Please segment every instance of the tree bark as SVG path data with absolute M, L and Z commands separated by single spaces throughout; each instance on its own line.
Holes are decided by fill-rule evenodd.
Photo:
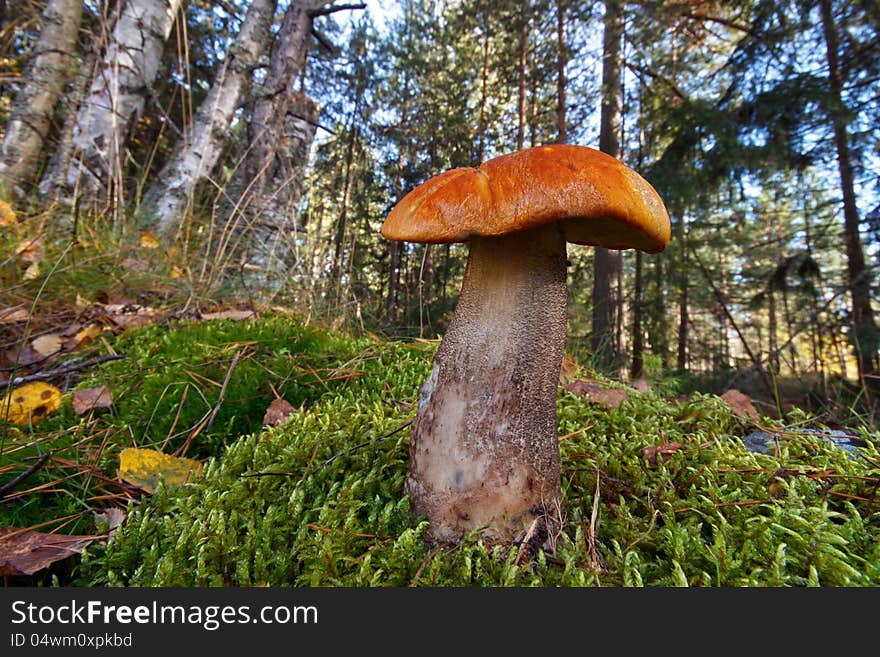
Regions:
M 875 392 L 880 392 L 880 381 L 874 378 L 864 378 L 875 370 L 877 361 L 878 335 L 870 299 L 871 275 L 866 266 L 864 251 L 860 234 L 860 218 L 856 200 L 854 174 L 845 115 L 846 107 L 843 97 L 843 77 L 839 62 L 839 39 L 832 11 L 831 0 L 820 0 L 820 10 L 827 55 L 832 106 L 831 117 L 837 156 L 844 215 L 844 238 L 846 246 L 848 285 L 852 303 L 851 322 L 851 340 L 856 353 L 859 381 Z
M 181 5 L 181 0 L 127 0 L 113 31 L 111 39 L 101 64 L 93 79 L 88 93 L 78 113 L 73 138 L 74 151 L 67 176 L 67 184 L 72 187 L 78 182 L 94 193 L 103 188 L 109 198 L 122 198 L 121 178 L 125 150 L 131 129 L 142 112 L 159 68 L 163 49 Z
M 556 63 L 557 71 L 557 105 L 556 112 L 557 134 L 557 143 L 567 143 L 567 111 L 566 88 L 566 77 L 565 72 L 566 60 L 565 23 L 564 0 L 556 0 L 557 44 L 557 59 Z
M 42 15 L 42 29 L 31 60 L 22 78 L 23 83 L 13 102 L 11 116 L 7 124 L 0 152 L 0 190 L 7 194 L 24 192 L 35 181 L 46 138 L 49 132 L 54 111 L 67 83 L 75 70 L 77 36 L 81 20 L 83 4 L 81 0 L 49 0 Z
M 622 79 L 623 6 L 621 0 L 606 0 L 605 7 L 603 49 L 602 98 L 600 121 L 599 149 L 617 159 L 620 155 L 621 124 L 623 98 Z M 594 255 L 591 346 L 596 367 L 604 369 L 614 366 L 619 360 L 614 337 L 617 315 L 620 311 L 620 298 L 614 293 L 613 284 L 622 265 L 620 253 L 597 246 Z
M 250 84 L 252 74 L 261 54 L 267 50 L 270 36 L 269 29 L 276 10 L 277 0 L 253 0 L 247 11 L 236 39 L 226 56 L 208 94 L 202 102 L 190 128 L 176 146 L 174 152 L 145 193 L 139 212 L 143 227 L 153 227 L 160 236 L 169 237 L 173 235 L 192 202 L 193 191 L 199 183 L 210 176 L 218 161 L 229 136 L 229 130 L 242 98 Z
M 249 127 L 249 146 L 243 168 L 249 187 L 248 195 L 253 200 L 248 203 L 252 212 L 259 214 L 261 201 L 275 175 L 274 170 L 284 127 L 284 122 L 294 98 L 294 86 L 303 69 L 312 29 L 312 12 L 328 3 L 324 0 L 293 0 L 287 10 L 275 43 L 264 83 L 255 93 L 256 97 Z
M 248 261 L 250 271 L 257 273 L 250 280 L 262 296 L 274 293 L 284 282 L 286 273 L 290 268 L 295 246 L 297 227 L 297 211 L 303 188 L 310 150 L 315 136 L 320 108 L 314 100 L 296 91 L 286 104 L 287 114 L 284 118 L 280 139 L 276 146 L 279 150 L 274 159 L 274 168 L 270 190 L 261 200 L 261 211 L 254 216 Z

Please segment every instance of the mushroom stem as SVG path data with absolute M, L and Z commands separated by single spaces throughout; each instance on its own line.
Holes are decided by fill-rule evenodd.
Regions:
M 556 416 L 556 394 L 566 335 L 566 243 L 557 223 L 537 228 L 500 237 L 472 237 L 468 262 L 456 311 L 434 359 L 431 375 L 420 390 L 418 411 L 411 430 L 410 465 L 405 484 L 416 516 L 428 516 L 431 537 L 440 542 L 456 542 L 474 529 L 483 528 L 486 538 L 513 542 L 539 516 L 555 515 L 561 495 Z

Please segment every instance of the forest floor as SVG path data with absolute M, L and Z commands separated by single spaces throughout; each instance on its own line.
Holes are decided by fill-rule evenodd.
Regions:
M 197 302 L 175 300 L 175 285 L 146 268 L 140 281 L 128 271 L 122 284 L 112 268 L 84 277 L 80 267 L 9 286 L 0 319 L 5 359 L 0 377 L 5 396 L 0 434 L 0 571 L 7 585 L 272 586 L 526 586 L 531 585 L 590 586 L 880 586 L 880 438 L 853 406 L 837 403 L 815 412 L 749 391 L 700 389 L 697 381 L 661 375 L 629 385 L 600 375 L 568 358 L 561 374 L 557 408 L 564 499 L 557 530 L 540 551 L 528 545 L 492 545 L 473 535 L 456 547 L 432 547 L 424 541 L 426 522 L 411 518 L 403 489 L 409 434 L 418 388 L 429 372 L 436 340 L 397 340 L 366 333 L 356 336 L 311 325 L 278 308 L 257 313 L 241 306 L 199 311 Z

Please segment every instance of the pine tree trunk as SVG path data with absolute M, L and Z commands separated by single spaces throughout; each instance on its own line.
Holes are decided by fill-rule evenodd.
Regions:
M 635 276 L 633 294 L 632 352 L 630 371 L 630 377 L 635 380 L 643 374 L 644 364 L 643 309 L 643 254 L 640 250 L 635 253 Z
M 516 150 L 523 149 L 525 142 L 526 112 L 526 93 L 528 34 L 528 25 L 527 6 L 521 6 L 520 11 L 518 28 L 519 32 L 517 53 L 518 57 L 518 101 L 517 105 L 518 125 L 516 139 Z
M 31 60 L 22 78 L 23 83 L 13 102 L 11 116 L 7 124 L 0 152 L 0 190 L 9 194 L 14 190 L 23 191 L 34 182 L 38 171 L 40 159 L 56 105 L 74 70 L 77 36 L 81 20 L 83 3 L 79 0 L 49 0 L 42 16 L 42 29 Z
M 821 0 L 820 5 L 824 36 L 827 50 L 827 60 L 832 101 L 831 117 L 837 154 L 844 215 L 844 238 L 846 246 L 848 283 L 852 304 L 851 322 L 852 328 L 851 339 L 856 352 L 859 380 L 866 384 L 873 382 L 869 387 L 876 389 L 880 384 L 877 379 L 865 377 L 873 372 L 876 366 L 878 335 L 870 299 L 871 275 L 866 266 L 863 246 L 860 235 L 860 219 L 856 199 L 853 166 L 845 117 L 846 109 L 842 93 L 843 79 L 838 57 L 839 39 L 832 12 L 831 0 Z
M 190 128 L 176 146 L 173 154 L 145 193 L 140 210 L 143 226 L 152 227 L 162 236 L 172 236 L 192 203 L 192 195 L 196 185 L 210 176 L 216 165 L 229 137 L 229 130 L 242 98 L 250 84 L 252 74 L 261 54 L 267 50 L 270 36 L 269 29 L 275 13 L 277 0 L 253 0 L 248 9 L 236 39 L 226 56 L 208 94 L 202 102 Z
M 603 49 L 602 98 L 599 145 L 600 150 L 614 157 L 620 157 L 620 146 L 623 96 L 622 87 L 622 62 L 623 6 L 621 0 L 606 0 L 605 7 Z M 620 301 L 612 288 L 622 264 L 620 253 L 597 247 L 595 251 L 593 277 L 591 346 L 596 365 L 604 370 L 618 363 L 619 356 L 614 344 Z
M 125 157 L 126 144 L 135 122 L 142 112 L 158 71 L 164 46 L 181 6 L 181 0 L 127 0 L 113 31 L 111 39 L 101 64 L 92 81 L 90 89 L 79 110 L 73 136 L 74 151 L 67 177 L 67 185 L 74 186 L 80 178 L 81 184 L 93 192 L 103 189 L 109 198 L 122 198 L 121 173 Z
M 556 0 L 557 56 L 556 62 L 557 72 L 557 105 L 556 112 L 557 134 L 557 143 L 563 144 L 567 142 L 567 136 L 566 77 L 565 73 L 566 59 L 566 47 L 564 25 L 564 0 Z

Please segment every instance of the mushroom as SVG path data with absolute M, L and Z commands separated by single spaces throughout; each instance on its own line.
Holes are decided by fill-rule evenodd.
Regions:
M 476 529 L 491 541 L 514 542 L 540 518 L 551 521 L 561 504 L 560 472 L 556 416 L 556 394 L 567 333 L 566 242 L 617 249 L 635 248 L 648 252 L 662 252 L 670 238 L 670 223 L 664 204 L 651 185 L 619 161 L 592 148 L 570 145 L 548 145 L 518 151 L 489 160 L 477 168 L 458 168 L 436 175 L 407 194 L 388 214 L 381 231 L 386 239 L 426 243 L 470 242 L 468 260 L 455 312 L 438 348 L 429 377 L 420 388 L 417 413 L 411 427 L 410 458 L 405 484 L 414 516 L 427 516 L 431 540 L 454 544 Z

